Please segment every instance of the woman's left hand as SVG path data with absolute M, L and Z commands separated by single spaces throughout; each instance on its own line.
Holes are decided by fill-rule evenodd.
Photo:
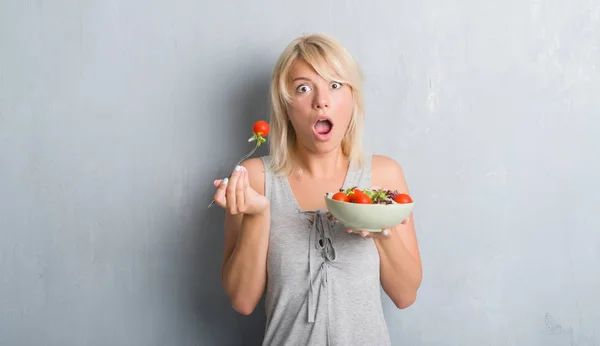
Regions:
M 345 230 L 349 233 L 353 233 L 358 234 L 365 238 L 382 238 L 380 237 L 386 238 L 390 236 L 391 234 L 391 229 L 387 228 L 386 228 L 379 232 L 373 232 L 358 230 L 347 229 Z M 406 225 L 404 224 L 408 223 L 409 219 L 407 218 L 400 224 L 402 225 Z

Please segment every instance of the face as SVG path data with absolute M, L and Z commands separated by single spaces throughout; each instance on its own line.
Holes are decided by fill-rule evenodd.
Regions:
M 297 139 L 300 145 L 313 152 L 328 152 L 339 147 L 348 127 L 353 112 L 353 99 L 350 86 L 334 81 L 328 81 L 324 79 L 308 64 L 302 60 L 298 60 L 293 65 L 290 71 L 289 82 L 290 93 L 293 102 L 287 108 L 290 121 L 295 130 Z

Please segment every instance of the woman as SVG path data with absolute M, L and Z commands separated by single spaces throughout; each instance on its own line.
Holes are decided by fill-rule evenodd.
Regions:
M 270 155 L 248 160 L 236 167 L 229 179 L 216 180 L 215 202 L 226 209 L 225 226 L 225 244 L 222 274 L 222 283 L 234 309 L 244 315 L 251 314 L 266 289 L 267 323 L 263 345 L 391 345 L 382 309 L 380 286 L 400 310 L 415 302 L 422 275 L 420 258 L 412 216 L 399 225 L 381 233 L 373 234 L 359 230 L 347 230 L 327 214 L 323 195 L 341 188 L 378 186 L 409 193 L 401 167 L 389 157 L 364 153 L 361 144 L 363 124 L 363 106 L 361 76 L 358 66 L 349 53 L 333 38 L 319 34 L 297 38 L 286 47 L 275 66 L 271 86 L 271 131 L 269 135 Z

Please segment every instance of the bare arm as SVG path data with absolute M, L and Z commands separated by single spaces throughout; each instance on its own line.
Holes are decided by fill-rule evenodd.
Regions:
M 265 288 L 266 280 L 266 262 L 270 229 L 270 205 L 268 205 L 263 212 L 255 214 L 247 214 L 237 213 L 233 216 L 227 209 L 225 215 L 224 255 L 222 269 L 222 284 L 226 293 L 230 298 L 233 308 L 238 312 L 245 315 L 251 314 L 260 300 Z M 256 193 L 264 196 L 264 172 L 262 162 L 256 158 L 247 161 L 242 164 L 246 170 L 250 186 L 254 190 L 247 193 Z
M 378 237 L 374 238 L 380 257 L 380 270 L 382 286 L 384 290 L 398 308 L 403 309 L 408 307 L 414 303 L 422 280 L 422 267 L 412 212 L 407 223 L 398 225 L 391 229 L 390 237 Z M 374 156 L 373 163 L 373 185 L 384 187 L 393 190 L 397 190 L 401 193 L 408 193 L 408 188 L 401 167 L 392 159 L 382 156 Z

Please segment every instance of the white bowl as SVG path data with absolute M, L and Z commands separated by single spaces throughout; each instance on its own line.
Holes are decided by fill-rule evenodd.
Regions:
M 329 193 L 325 195 L 325 200 L 328 211 L 341 223 L 347 228 L 359 231 L 380 232 L 386 228 L 390 228 L 399 224 L 409 216 L 414 206 L 414 202 L 402 204 L 397 203 L 387 204 L 362 204 L 339 201 L 332 199 L 333 193 Z

